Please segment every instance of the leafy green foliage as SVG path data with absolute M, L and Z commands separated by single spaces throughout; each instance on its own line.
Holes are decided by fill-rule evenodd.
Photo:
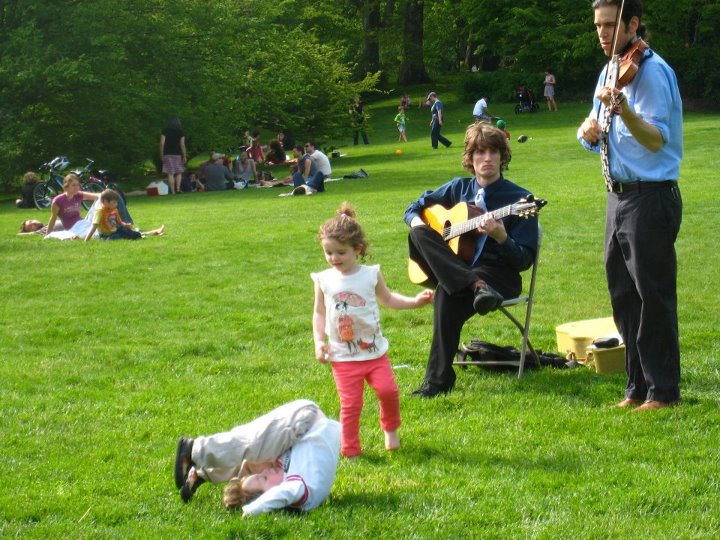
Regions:
M 37 2 L 19 7 L 17 23 L 4 28 L 8 39 L 0 45 L 0 119 L 0 152 L 9 158 L 0 163 L 0 175 L 6 182 L 57 154 L 66 154 L 78 162 L 87 155 L 121 175 L 135 172 L 147 158 L 159 155 L 159 133 L 168 115 L 175 114 L 182 118 L 190 154 L 237 144 L 243 129 L 287 130 L 299 137 L 330 138 L 348 127 L 347 107 L 355 94 L 373 91 L 379 75 L 374 73 L 354 81 L 342 49 L 317 39 L 302 26 L 292 29 L 267 21 L 263 8 L 272 3 L 215 2 L 207 5 L 195 2 L 95 0 L 91 2 Z M 269 9 L 267 18 L 282 17 L 278 10 Z

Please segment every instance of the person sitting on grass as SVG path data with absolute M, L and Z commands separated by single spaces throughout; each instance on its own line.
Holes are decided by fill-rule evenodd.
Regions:
M 295 139 L 290 135 L 282 131 L 278 131 L 276 138 L 280 143 L 285 151 L 292 151 L 295 146 Z
M 280 187 L 289 185 L 293 185 L 293 176 L 298 170 L 298 162 L 303 158 L 304 151 L 302 146 L 296 145 L 293 149 L 293 159 L 284 162 L 289 165 L 291 174 L 281 179 L 266 179 L 262 177 L 259 177 L 259 187 Z M 305 162 L 303 162 L 303 169 L 306 167 Z
M 100 201 L 98 198 L 93 204 L 84 218 L 74 224 L 69 230 L 65 230 L 61 223 L 56 222 L 52 231 L 48 232 L 48 228 L 43 222 L 34 219 L 30 219 L 22 221 L 18 235 L 42 235 L 46 239 L 71 240 L 80 239 L 84 239 L 91 227 L 96 210 L 100 207 Z M 122 219 L 127 223 L 132 223 L 133 221 L 121 196 L 119 199 L 118 211 Z
M 82 202 L 86 200 L 91 200 L 96 201 L 100 196 L 96 193 L 82 191 L 81 183 L 79 176 L 73 173 L 69 173 L 63 179 L 63 187 L 64 191 L 53 199 L 51 205 L 51 216 L 49 220 L 46 235 L 55 230 L 55 226 L 58 219 L 59 219 L 65 231 L 71 230 L 74 225 L 82 220 L 81 212 Z
M 263 149 L 260 142 L 260 137 L 258 132 L 254 132 L 252 136 L 251 142 L 250 146 L 246 149 L 250 158 L 258 165 L 262 165 L 264 162 L 264 158 Z
M 258 178 L 255 162 L 249 158 L 248 152 L 244 150 L 239 153 L 239 158 L 233 162 L 233 175 L 235 179 L 234 185 L 235 189 L 243 189 L 249 185 L 253 181 Z
M 496 117 L 492 115 L 488 108 L 489 98 L 485 94 L 476 103 L 473 110 L 473 116 L 476 121 L 495 122 Z
M 197 171 L 190 171 L 186 170 L 182 177 L 181 184 L 181 192 L 187 193 L 198 192 L 205 192 L 205 187 L 200 180 Z
M 174 480 L 183 501 L 189 502 L 200 485 L 207 481 L 214 483 L 230 482 L 224 491 L 223 504 L 231 510 L 242 506 L 243 518 L 283 508 L 309 511 L 320 505 L 328 496 L 334 481 L 339 458 L 340 442 L 340 425 L 337 421 L 328 419 L 315 402 L 302 399 L 287 403 L 248 423 L 240 425 L 227 432 L 194 438 L 179 438 L 175 459 Z
M 143 233 L 132 229 L 132 224 L 123 222 L 118 211 L 118 206 L 120 198 L 119 194 L 111 189 L 105 189 L 100 195 L 100 207 L 96 210 L 91 227 L 85 237 L 85 241 L 89 241 L 97 230 L 101 239 L 109 240 L 122 239 L 135 240 L 147 236 L 164 234 L 164 225 L 157 229 Z
M 205 166 L 204 172 L 205 182 L 205 191 L 222 191 L 234 187 L 233 178 L 229 170 L 223 163 L 224 155 L 216 152 L 211 155 L 212 162 Z
M 39 176 L 34 171 L 27 171 L 23 177 L 23 182 L 21 190 L 21 197 L 15 200 L 16 207 L 21 208 L 32 208 L 35 206 L 33 197 L 33 193 L 35 186 L 40 180 Z
M 325 179 L 329 178 L 332 172 L 330 163 L 328 157 L 322 152 L 316 149 L 316 143 L 312 141 L 307 141 L 304 146 L 304 153 L 298 160 L 298 169 L 292 176 L 293 185 L 297 188 L 302 188 L 303 192 L 307 192 L 312 193 L 325 191 L 324 183 Z
M 283 147 L 281 143 L 277 140 L 270 140 L 269 145 L 270 149 L 265 156 L 265 162 L 269 165 L 274 165 L 283 163 L 287 160 L 287 156 Z

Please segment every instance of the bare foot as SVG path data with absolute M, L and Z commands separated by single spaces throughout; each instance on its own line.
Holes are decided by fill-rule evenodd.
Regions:
M 391 451 L 396 450 L 400 448 L 400 442 L 399 437 L 396 431 L 385 431 L 385 446 L 386 450 Z

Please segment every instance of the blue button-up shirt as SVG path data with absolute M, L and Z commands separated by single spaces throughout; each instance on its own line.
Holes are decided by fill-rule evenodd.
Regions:
M 521 271 L 530 267 L 534 259 L 538 243 L 538 223 L 537 216 L 532 216 L 527 219 L 512 215 L 502 219 L 508 235 L 508 240 L 501 245 L 488 236 L 479 259 L 474 265 L 481 265 L 488 262 L 504 264 L 517 271 Z M 405 222 L 409 225 L 414 217 L 420 217 L 424 208 L 437 204 L 449 209 L 462 201 L 473 205 L 480 186 L 474 177 L 465 178 L 457 177 L 435 190 L 425 192 L 407 207 L 404 217 Z M 531 193 L 501 176 L 498 180 L 485 187 L 485 202 L 489 212 L 515 203 Z
M 627 99 L 628 106 L 645 121 L 654 126 L 660 131 L 665 145 L 657 152 L 652 152 L 636 141 L 618 114 L 613 119 L 609 136 L 609 156 L 611 177 L 617 182 L 658 181 L 679 179 L 679 164 L 682 158 L 683 149 L 682 126 L 682 103 L 675 74 L 671 67 L 658 55 L 649 50 L 645 52 L 646 58 L 633 80 L 622 90 Z M 602 123 L 605 108 L 595 96 L 591 116 Z M 607 66 L 600 75 L 595 92 L 596 96 L 605 84 Z M 584 141 L 578 133 L 578 140 L 589 150 L 599 152 L 599 144 L 591 145 Z

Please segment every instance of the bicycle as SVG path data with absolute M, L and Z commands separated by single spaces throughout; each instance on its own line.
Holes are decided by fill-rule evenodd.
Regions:
M 55 196 L 64 192 L 63 177 L 60 173 L 66 169 L 70 163 L 66 156 L 59 156 L 40 166 L 39 170 L 48 170 L 48 179 L 37 183 L 33 190 L 33 200 L 36 207 L 40 210 L 46 209 L 50 207 Z M 80 179 L 82 192 L 100 193 L 107 188 L 117 191 L 126 204 L 126 197 L 117 184 L 113 182 L 107 182 L 102 178 L 93 175 L 91 167 L 95 160 L 86 157 L 87 163 L 84 168 L 74 171 Z M 83 200 L 82 204 L 86 211 L 92 206 L 94 200 Z
M 48 170 L 48 179 L 37 183 L 33 190 L 33 201 L 37 209 L 41 210 L 46 209 L 50 206 L 54 197 L 63 192 L 63 177 L 60 173 L 68 167 L 69 161 L 66 156 L 59 156 L 39 167 L 39 171 Z
M 117 183 L 110 181 L 107 172 L 102 170 L 98 171 L 99 176 L 94 175 L 91 168 L 94 162 L 92 158 L 86 158 L 87 164 L 83 169 L 78 169 L 73 172 L 80 177 L 82 190 L 86 192 L 99 193 L 106 189 L 111 189 L 117 192 L 126 205 L 126 197 Z M 94 201 L 85 201 L 82 203 L 87 211 Z

